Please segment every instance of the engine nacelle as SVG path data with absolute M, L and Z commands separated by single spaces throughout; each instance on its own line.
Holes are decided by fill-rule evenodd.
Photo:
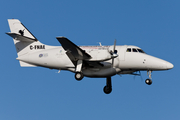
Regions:
M 90 50 L 86 52 L 92 57 L 89 61 L 103 61 L 107 60 L 112 59 L 111 55 L 108 50 L 109 49 L 92 49 L 94 50 Z
M 102 78 L 111 76 L 115 75 L 121 71 L 119 68 L 114 68 L 110 67 L 112 68 L 102 68 L 104 69 L 100 68 L 93 68 L 83 69 L 82 71 L 84 75 L 84 76 L 91 77 L 102 77 L 100 78 L 104 77 Z

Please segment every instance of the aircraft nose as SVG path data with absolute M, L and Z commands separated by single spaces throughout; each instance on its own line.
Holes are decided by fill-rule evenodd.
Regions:
M 171 63 L 169 62 L 166 62 L 167 69 L 171 69 L 175 66 Z

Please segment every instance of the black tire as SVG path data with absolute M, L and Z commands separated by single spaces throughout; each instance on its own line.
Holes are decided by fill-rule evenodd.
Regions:
M 79 81 L 83 79 L 84 75 L 80 72 L 76 72 L 75 75 L 75 79 Z
M 152 84 L 152 80 L 150 79 L 146 79 L 145 82 L 147 85 L 151 85 Z
M 110 87 L 104 86 L 104 89 L 103 90 L 105 94 L 110 94 L 112 91 L 112 87 Z

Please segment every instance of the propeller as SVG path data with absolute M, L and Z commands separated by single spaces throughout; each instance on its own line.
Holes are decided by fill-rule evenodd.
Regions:
M 114 58 L 118 57 L 117 52 L 116 48 L 115 50 L 116 46 L 116 40 L 115 38 L 113 49 L 112 54 L 111 52 L 112 58 L 112 67 L 114 63 Z
M 115 51 L 116 43 L 116 38 L 114 42 L 113 53 Z

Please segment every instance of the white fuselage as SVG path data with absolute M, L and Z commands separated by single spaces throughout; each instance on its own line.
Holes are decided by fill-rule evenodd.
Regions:
M 91 62 L 99 60 L 100 62 L 103 66 L 92 67 L 83 67 L 82 70 L 83 74 L 88 77 L 103 77 L 112 76 L 116 74 L 129 74 L 136 71 L 145 70 L 152 70 L 150 71 L 159 70 L 167 70 L 172 68 L 173 66 L 172 64 L 166 61 L 149 55 L 145 53 L 137 52 L 139 51 L 133 52 L 133 50 L 131 52 L 127 52 L 127 49 L 141 49 L 139 47 L 133 46 L 129 46 L 126 45 L 122 46 L 116 46 L 118 57 L 114 58 L 114 63 L 112 67 L 112 59 L 108 60 L 110 54 L 107 52 L 113 49 L 113 46 L 80 46 L 80 48 L 86 51 L 86 53 L 90 54 L 92 57 L 92 59 L 86 61 L 91 61 Z M 68 70 L 74 72 L 75 72 L 75 66 L 73 63 L 66 54 L 66 52 L 61 46 L 57 47 L 53 47 L 47 46 L 47 49 L 39 50 L 34 49 L 34 53 L 27 53 L 26 55 L 20 56 L 17 59 L 24 62 L 37 66 L 47 67 L 47 68 L 63 70 Z M 104 59 L 107 59 L 105 62 Z M 101 61 L 102 58 L 102 63 Z
M 152 84 L 151 75 L 151 71 L 163 70 L 167 70 L 173 68 L 173 64 L 161 59 L 151 56 L 147 54 L 137 46 L 126 46 L 128 45 L 120 46 L 116 46 L 116 39 L 113 46 L 102 46 L 100 43 L 100 46 L 81 46 L 79 47 L 67 38 L 65 37 L 56 37 L 56 38 L 62 46 L 51 46 L 43 44 L 17 19 L 8 19 L 9 24 L 11 32 L 5 33 L 13 38 L 14 43 L 17 53 L 18 58 L 16 59 L 20 61 L 20 67 L 32 67 L 37 66 L 60 70 L 67 70 L 75 73 L 75 79 L 79 81 L 83 79 L 84 76 L 89 77 L 101 77 L 106 78 L 106 86 L 104 86 L 103 91 L 107 94 L 111 93 L 112 89 L 111 76 L 118 74 L 131 74 L 135 75 L 133 72 L 144 70 L 148 72 L 149 78 L 145 80 L 146 84 L 150 85 Z

